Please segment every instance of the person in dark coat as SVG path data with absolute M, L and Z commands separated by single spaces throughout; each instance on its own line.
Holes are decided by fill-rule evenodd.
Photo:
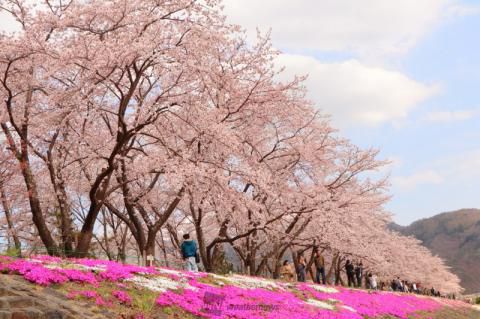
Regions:
M 182 256 L 185 262 L 185 268 L 187 271 L 191 271 L 195 272 L 199 270 L 198 269 L 196 262 L 197 246 L 197 244 L 195 240 L 190 240 L 190 235 L 185 233 L 183 237 L 184 241 L 181 245 L 181 250 Z
M 354 266 L 351 262 L 350 260 L 347 260 L 345 265 L 345 269 L 347 274 L 348 284 L 349 287 L 351 287 L 355 285 L 354 272 Z

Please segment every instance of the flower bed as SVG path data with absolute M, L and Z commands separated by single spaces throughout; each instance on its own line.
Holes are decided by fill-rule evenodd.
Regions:
M 0 272 L 19 275 L 34 284 L 42 286 L 52 286 L 65 292 L 68 298 L 90 300 L 99 307 L 117 307 L 148 318 L 149 314 L 162 310 L 166 315 L 183 312 L 185 316 L 208 318 L 267 319 L 304 319 L 331 318 L 342 319 L 391 318 L 408 319 L 421 314 L 422 318 L 447 309 L 465 309 L 473 311 L 468 305 L 458 301 L 431 298 L 405 294 L 382 292 L 371 292 L 303 283 L 299 284 L 290 284 L 259 278 L 235 275 L 231 276 L 222 276 L 210 274 L 185 272 L 171 269 L 126 265 L 111 261 L 88 259 L 64 259 L 46 256 L 36 256 L 30 259 L 16 259 L 0 256 Z

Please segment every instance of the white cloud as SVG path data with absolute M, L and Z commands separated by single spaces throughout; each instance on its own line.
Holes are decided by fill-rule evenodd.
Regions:
M 224 0 L 226 11 L 230 21 L 245 26 L 250 36 L 255 37 L 257 27 L 266 32 L 272 27 L 272 36 L 274 44 L 280 48 L 295 52 L 306 49 L 324 51 L 345 51 L 352 52 L 362 55 L 370 55 L 381 56 L 391 54 L 404 53 L 414 46 L 420 38 L 430 31 L 447 17 L 477 13 L 477 7 L 463 5 L 457 0 L 407 0 L 397 1 L 375 0 L 299 0 L 295 1 L 285 0 Z
M 392 178 L 392 183 L 394 187 L 397 187 L 403 190 L 412 190 L 421 185 L 430 184 L 438 184 L 443 183 L 444 179 L 439 173 L 434 170 L 426 170 L 424 171 L 420 171 L 408 176 L 397 176 Z
M 479 5 L 459 4 L 457 5 L 452 5 L 449 7 L 448 14 L 449 16 L 454 17 L 470 15 L 475 15 L 480 14 L 480 7 Z
M 354 125 L 368 125 L 372 126 L 405 118 L 416 105 L 438 92 L 438 86 L 423 84 L 409 78 L 402 73 L 381 68 L 368 66 L 356 60 L 351 60 L 335 63 L 322 63 L 311 57 L 298 55 L 284 54 L 277 59 L 278 66 L 286 66 L 285 78 L 290 78 L 295 74 L 302 75 L 309 74 L 306 84 L 308 89 L 308 96 L 320 109 L 333 116 L 333 120 L 336 125 L 342 127 Z
M 441 159 L 432 164 L 439 169 L 441 169 L 445 172 L 441 175 L 443 175 L 447 177 L 452 180 L 456 180 L 460 182 L 466 182 L 470 180 L 478 181 L 478 177 L 480 177 L 480 149 L 474 150 L 465 152 L 460 154 L 454 154 L 446 158 Z
M 436 111 L 427 113 L 425 117 L 426 121 L 438 123 L 447 123 L 457 121 L 463 121 L 468 120 L 476 116 L 479 112 L 476 110 L 463 110 L 461 111 Z
M 440 184 L 448 180 L 448 186 L 454 185 L 468 188 L 475 183 L 478 183 L 478 178 L 480 175 L 480 149 L 463 152 L 459 154 L 453 154 L 449 156 L 435 160 L 429 163 L 429 168 L 424 170 L 420 170 L 410 175 L 402 176 L 394 176 L 391 180 L 393 187 L 403 191 L 411 191 L 421 185 L 429 185 Z

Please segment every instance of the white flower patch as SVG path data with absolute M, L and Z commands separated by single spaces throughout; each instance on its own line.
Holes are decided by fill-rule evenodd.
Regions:
M 55 264 L 46 264 L 42 266 L 48 269 L 62 269 L 64 268 L 60 266 Z
M 33 263 L 43 263 L 43 261 L 37 259 L 27 258 L 26 260 Z
M 337 293 L 340 292 L 336 289 L 331 287 L 328 287 L 320 285 L 309 285 L 309 287 L 316 290 L 320 292 L 327 293 Z
M 320 301 L 315 299 L 309 299 L 305 302 L 308 304 L 316 307 L 330 310 L 334 310 L 335 308 L 336 307 L 332 305 L 325 302 Z
M 477 311 L 480 311 L 480 306 L 478 305 L 473 305 L 472 308 Z
M 80 264 L 70 264 L 69 267 L 71 269 L 85 270 L 98 272 L 103 271 L 104 271 L 108 268 L 106 266 L 102 265 L 92 266 L 88 266 Z
M 351 311 L 352 312 L 357 312 L 355 309 L 349 306 L 343 305 L 342 307 L 347 310 Z
M 164 292 L 168 290 L 174 290 L 180 288 L 180 284 L 177 282 L 167 278 L 163 277 L 147 278 L 139 276 L 135 276 L 124 281 L 129 281 L 141 287 L 146 288 L 153 291 L 160 292 Z
M 198 288 L 189 285 L 184 283 L 178 282 L 168 278 L 159 276 L 151 278 L 147 278 L 139 276 L 135 276 L 125 280 L 133 283 L 141 287 L 157 292 L 164 292 L 168 290 L 173 290 L 181 288 L 193 290 L 198 290 Z
M 237 275 L 234 275 L 230 277 L 224 277 L 224 279 L 241 288 L 252 289 L 259 288 L 270 289 L 268 290 L 277 289 L 283 289 L 283 287 L 272 281 L 256 277 L 249 277 Z
M 185 273 L 181 271 L 171 269 L 163 268 L 157 268 L 155 269 L 161 273 L 168 274 L 172 274 L 180 277 L 184 277 L 185 275 Z

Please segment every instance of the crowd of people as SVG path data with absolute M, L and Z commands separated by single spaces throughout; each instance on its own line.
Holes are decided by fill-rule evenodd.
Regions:
M 432 287 L 432 288 L 421 287 L 420 283 L 406 281 L 402 280 L 398 277 L 390 282 L 378 281 L 377 276 L 371 272 L 365 272 L 362 261 L 355 263 L 350 260 L 346 260 L 344 267 L 347 279 L 346 285 L 349 287 L 362 288 L 373 290 L 391 291 L 396 292 L 412 293 L 439 297 L 443 297 L 441 292 Z M 307 263 L 304 255 L 299 255 L 296 263 L 297 265 L 296 269 L 288 260 L 285 260 L 280 270 L 280 279 L 287 281 L 294 281 L 305 282 L 307 275 Z M 312 279 L 315 283 L 322 284 L 327 284 L 327 280 L 325 270 L 325 259 L 319 250 L 314 252 L 313 261 L 315 273 Z M 449 295 L 448 298 L 455 299 L 455 295 Z M 335 277 L 332 281 L 335 282 Z
M 362 262 L 353 263 L 351 260 L 347 260 L 344 267 L 347 278 L 347 287 L 364 288 L 372 290 L 377 290 L 399 292 L 420 294 L 439 297 L 442 297 L 441 292 L 433 288 L 428 289 L 423 287 L 418 283 L 402 280 L 398 277 L 390 282 L 380 281 L 379 283 L 376 276 L 372 272 L 368 272 L 364 276 L 364 267 Z M 303 255 L 299 253 L 296 267 L 288 260 L 285 259 L 280 269 L 280 279 L 286 281 L 291 282 L 295 281 L 302 282 L 306 282 L 307 274 L 307 261 Z M 191 239 L 189 234 L 184 234 L 181 247 L 181 251 L 186 271 L 198 271 L 197 265 L 200 261 L 198 253 L 198 247 L 196 241 Z M 317 249 L 314 253 L 313 258 L 313 264 L 315 269 L 315 273 L 312 279 L 315 283 L 326 285 L 327 279 L 325 269 L 325 259 L 320 250 Z M 455 295 L 449 296 L 449 298 L 455 299 Z
M 345 265 L 345 271 L 347 275 L 347 283 L 349 287 L 355 287 L 359 288 L 364 286 L 366 288 L 375 290 L 378 289 L 377 278 L 373 273 L 368 273 L 364 276 L 363 262 L 360 262 L 355 265 L 348 259 Z M 308 268 L 306 260 L 304 256 L 300 254 L 298 257 L 296 269 L 294 269 L 294 265 L 287 260 L 284 261 L 280 271 L 280 279 L 287 281 L 295 281 L 295 279 L 300 282 L 305 282 L 307 275 L 307 268 Z M 312 278 L 315 283 L 327 285 L 327 278 L 325 268 L 325 259 L 319 250 L 316 250 L 313 257 L 313 263 L 315 270 L 314 278 Z

